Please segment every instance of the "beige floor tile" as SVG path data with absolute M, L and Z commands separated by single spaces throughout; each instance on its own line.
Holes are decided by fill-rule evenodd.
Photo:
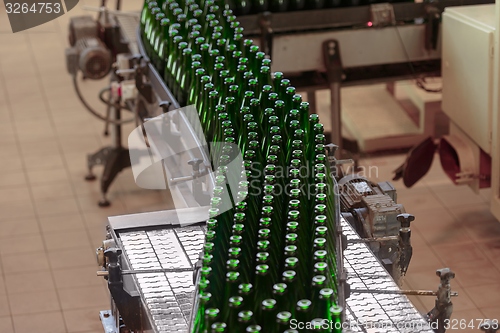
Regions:
M 54 290 L 55 288 L 51 272 L 47 270 L 48 271 L 40 271 L 23 273 L 13 274 L 8 274 L 5 276 L 6 280 L 6 284 L 7 290 L 9 294 L 23 293 L 27 293 L 37 291 L 41 291 Z
M 40 217 L 39 220 L 42 231 L 46 234 L 50 233 L 54 233 L 68 231 L 79 231 L 83 232 L 85 229 L 85 225 L 82 217 L 78 214 L 64 214 L 60 215 L 50 216 L 44 217 Z
M 500 283 L 497 279 L 496 283 L 492 284 L 476 285 L 478 286 L 470 287 L 466 288 L 467 292 L 474 303 L 478 308 L 482 308 L 497 307 L 498 305 L 498 300 L 500 296 Z
M 108 296 L 105 292 L 104 287 L 100 286 L 92 286 L 90 287 L 85 287 L 66 289 L 59 290 L 59 295 L 61 302 L 63 310 L 72 310 L 83 309 L 93 307 L 97 308 L 101 307 L 106 310 L 109 306 L 109 301 Z
M 454 217 L 448 210 L 442 207 L 431 209 L 420 209 L 417 211 L 407 211 L 415 215 L 415 220 L 413 223 L 413 228 L 416 228 L 429 245 L 454 244 L 459 244 L 465 242 L 470 242 L 473 240 L 459 220 Z
M 64 182 L 68 182 L 68 176 L 66 170 L 62 168 L 57 169 L 47 170 L 33 170 L 27 171 L 29 181 L 31 185 L 38 184 L 57 183 Z
M 31 201 L 31 198 L 30 193 L 28 188 L 24 187 L 14 187 L 16 188 L 12 188 L 4 189 L 0 188 L 0 199 L 3 203 L 18 202 L 22 202 Z
M 24 159 L 25 166 L 27 171 L 34 170 L 44 170 L 51 169 L 64 168 L 65 166 L 64 162 L 62 158 L 59 154 L 55 155 L 48 155 L 48 154 L 42 157 L 34 155 L 24 156 L 23 161 Z
M 493 320 L 496 319 L 499 323 L 500 321 L 500 307 L 492 307 L 490 308 L 484 308 L 480 309 L 487 319 Z
M 88 229 L 97 229 L 106 230 L 104 229 L 108 223 L 108 218 L 109 216 L 113 216 L 112 214 L 108 214 L 107 209 L 91 212 L 83 212 L 85 223 Z
M 48 290 L 44 291 L 34 291 L 27 293 L 21 293 L 13 294 L 9 295 L 9 301 L 11 309 L 13 315 L 32 314 L 43 312 L 52 311 L 59 311 L 60 307 L 56 291 L 54 290 Z
M 431 290 L 435 289 L 438 284 L 439 286 L 439 279 L 436 275 L 436 269 L 430 268 L 426 270 L 422 270 L 418 272 L 409 272 L 405 278 L 406 283 L 408 283 L 412 288 L 426 290 L 430 289 Z
M 44 251 L 43 241 L 40 235 L 24 235 L 19 237 L 5 239 L 0 242 L 0 254 L 3 256 L 15 255 L 20 254 L 30 253 Z
M 42 250 L 42 252 L 29 253 L 25 254 L 13 254 L 2 257 L 3 271 L 4 269 L 5 274 L 18 273 L 28 272 L 45 271 L 50 268 L 48 259 L 46 254 Z
M 11 313 L 10 310 L 8 298 L 5 296 L 1 296 L 0 299 L 0 317 L 6 316 L 10 316 Z
M 77 200 L 80 208 L 82 212 L 86 212 L 103 211 L 103 208 L 98 206 L 98 202 L 100 201 L 102 197 L 100 193 L 90 193 L 86 195 L 78 195 Z M 119 215 L 123 213 L 126 209 L 120 200 L 117 200 L 115 195 L 119 190 L 112 186 L 109 190 L 109 194 L 107 196 L 108 200 L 113 204 L 109 207 L 104 208 L 108 215 L 108 216 Z M 98 183 L 94 184 L 98 189 L 99 187 Z
M 474 310 L 458 311 L 452 313 L 450 324 L 450 329 L 447 330 L 447 332 L 452 331 L 452 332 L 456 331 L 461 332 L 482 332 L 478 328 L 478 326 L 480 319 L 484 319 L 483 314 L 477 309 Z M 464 328 L 462 330 L 460 327 L 461 322 Z
M 90 245 L 87 234 L 85 230 L 78 230 L 74 231 L 65 231 L 59 232 L 45 233 L 43 236 L 48 251 L 64 250 L 69 249 L 87 249 Z
M 9 316 L 5 317 L 0 317 L 0 332 L 5 333 L 14 333 L 14 330 L 12 322 L 12 318 Z
M 482 204 L 472 205 L 464 205 L 460 207 L 456 207 L 450 210 L 451 214 L 453 215 L 465 225 L 479 222 L 495 220 L 494 216 L 493 216 L 489 210 L 489 206 L 483 202 Z
M 17 333 L 65 333 L 66 329 L 63 317 L 60 311 L 54 312 L 49 312 L 27 315 L 23 315 L 13 316 L 15 331 Z
M 49 114 L 45 106 L 42 103 L 44 102 L 24 101 L 23 102 L 14 104 L 12 107 L 12 119 L 16 126 L 18 126 L 18 132 L 22 130 L 19 129 L 25 122 L 40 121 L 45 121 L 49 118 Z M 37 144 L 37 142 L 31 142 L 31 144 Z M 26 112 L 27 109 L 31 112 Z M 37 133 L 41 133 L 38 130 Z M 36 106 L 33 105 L 36 104 Z
M 484 259 L 480 260 L 467 262 L 459 262 L 449 266 L 456 274 L 456 279 L 462 287 L 468 290 L 469 287 L 474 287 L 486 285 L 494 284 L 498 283 L 499 270 L 494 267 L 489 259 Z M 472 297 L 471 293 L 468 294 Z
M 31 186 L 31 190 L 33 194 L 33 198 L 37 201 L 49 200 L 53 199 L 64 198 L 73 195 L 73 190 L 71 184 L 62 182 L 58 184 L 45 184 L 35 185 Z
M 50 265 L 53 270 L 74 268 L 94 266 L 95 269 L 97 269 L 97 264 L 96 259 L 95 250 L 90 248 L 86 250 L 79 248 L 77 249 L 67 249 L 63 251 L 54 251 L 48 252 L 49 262 L 50 260 Z
M 478 245 L 483 251 L 483 252 L 491 261 L 496 267 L 500 269 L 500 238 L 496 238 L 498 239 L 484 240 L 483 242 L 479 242 Z
M 68 196 L 65 198 L 54 199 L 44 200 L 37 200 L 35 203 L 36 211 L 39 216 L 51 216 L 67 214 L 79 214 L 79 209 L 76 201 L 73 196 Z
M 66 136 L 60 140 L 62 151 L 63 149 L 64 154 L 71 154 L 80 153 L 82 157 L 81 156 L 82 164 L 86 162 L 85 158 L 87 154 L 96 153 L 101 147 L 100 143 L 96 135 L 92 136 L 86 135 L 82 135 L 74 136 Z
M 0 166 L 3 166 L 7 172 L 7 170 L 6 166 L 14 162 L 12 161 L 18 160 L 22 163 L 21 155 L 17 143 L 10 143 L 8 144 L 3 144 L 1 149 L 0 150 L 0 162 L 1 160 Z M 14 170 L 8 173 L 18 172 L 21 170 Z
M 15 187 L 26 186 L 27 182 L 27 178 L 26 174 L 22 171 L 17 171 L 19 172 L 1 173 L 0 174 L 0 188 L 8 188 Z
M 460 207 L 464 205 L 468 205 L 483 204 L 485 200 L 480 196 L 474 193 L 469 187 L 463 186 L 456 186 L 452 188 L 442 191 L 433 189 L 433 191 L 440 201 L 447 207 L 451 209 L 455 207 Z
M 456 282 L 452 280 L 451 284 L 451 288 L 453 292 L 454 291 L 458 292 L 459 297 L 455 297 L 452 299 L 453 305 L 453 311 L 461 311 L 478 309 L 476 305 L 468 294 L 469 289 L 465 289 L 458 286 Z
M 22 131 L 18 131 L 18 139 L 21 142 L 25 143 L 34 142 L 38 142 L 46 140 L 52 140 L 56 138 L 55 134 L 51 132 L 50 133 L 46 132 L 42 132 Z
M 123 202 L 127 209 L 135 209 L 146 206 L 160 204 L 166 202 L 160 191 L 136 189 L 136 190 L 120 194 L 120 198 Z
M 444 267 L 444 263 L 432 250 L 425 246 L 420 246 L 413 244 L 413 253 L 412 257 L 407 274 L 410 275 L 414 272 L 425 272 L 433 270 Z
M 3 156 L 1 157 L 0 158 L 0 172 L 5 173 L 3 172 L 8 172 L 10 173 L 14 171 L 14 172 L 18 172 L 18 171 L 23 169 L 23 162 L 20 156 Z
M 105 286 L 105 280 L 101 277 L 96 276 L 96 272 L 98 268 L 96 264 L 82 267 L 66 268 L 58 270 L 54 270 L 54 277 L 56 285 L 58 289 L 68 289 L 82 287 L 101 286 Z
M 99 330 L 102 330 L 102 325 L 99 319 L 99 309 L 95 308 L 89 308 L 87 309 L 75 310 L 71 310 L 63 311 L 64 318 L 68 329 L 68 333 L 76 332 L 89 331 L 94 331 L 99 332 Z
M 33 218 L 29 219 L 19 219 L 0 221 L 0 239 L 23 236 L 28 235 L 32 235 L 39 234 L 39 229 L 37 220 Z
M 480 221 L 480 220 L 465 224 L 465 227 L 470 236 L 476 241 L 479 242 L 490 239 L 496 239 L 500 237 L 500 222 L 492 219 L 493 220 L 488 220 Z
M 492 189 L 490 188 L 480 189 L 480 194 L 479 194 L 483 199 L 486 203 L 490 202 L 491 197 L 492 193 Z
M 476 261 L 480 261 L 484 258 L 484 254 L 476 243 L 472 242 L 457 244 L 447 245 L 435 245 L 432 247 L 435 253 L 444 261 L 449 265 L 452 265 L 456 263 Z
M 0 295 L 6 295 L 7 291 L 5 284 L 4 278 L 3 275 L 4 274 L 0 275 Z
M 406 211 L 414 213 L 413 212 L 425 209 L 434 209 L 442 207 L 440 202 L 432 195 L 424 194 L 415 194 L 409 193 L 402 197 L 399 198 L 398 202 L 404 205 Z
M 6 203 L 0 201 L 0 209 L 1 213 L 0 216 L 0 220 L 4 221 L 5 220 L 11 220 L 20 219 L 35 218 L 35 212 L 34 207 L 31 201 L 20 201 L 16 202 Z
M 71 183 L 78 198 L 79 197 L 84 197 L 90 194 L 100 194 L 100 185 L 99 181 L 101 174 L 97 172 L 100 168 L 95 170 L 94 174 L 98 177 L 96 181 L 89 182 L 84 180 L 84 178 L 87 174 L 86 167 L 82 167 L 78 172 L 72 171 L 70 175 Z M 88 201 L 92 201 L 89 198 Z
M 21 150 L 22 156 L 32 156 L 43 157 L 47 155 L 55 155 L 60 154 L 60 149 L 58 140 L 45 140 L 42 144 L 24 143 L 20 143 Z

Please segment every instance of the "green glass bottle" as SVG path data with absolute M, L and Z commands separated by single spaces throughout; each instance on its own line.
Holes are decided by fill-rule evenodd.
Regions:
M 237 328 L 238 322 L 238 313 L 242 311 L 243 309 L 244 302 L 244 298 L 241 296 L 233 296 L 229 298 L 228 303 L 227 309 L 224 319 L 225 317 L 225 323 L 227 324 L 230 331 L 234 330 L 236 326 Z
M 257 333 L 262 332 L 262 327 L 259 325 L 251 325 L 247 327 L 245 331 L 247 333 Z
M 141 10 L 140 27 L 141 34 L 144 37 L 146 22 L 149 15 L 150 7 L 155 7 L 159 5 L 155 2 L 157 1 L 147 0 L 145 0 L 144 2 L 142 12 Z
M 314 313 L 317 316 L 325 319 L 332 320 L 330 313 L 330 309 L 334 304 L 334 300 L 335 294 L 333 289 L 329 288 L 324 288 L 320 290 L 318 299 L 314 300 L 315 304 Z
M 166 44 L 165 42 L 169 36 L 168 33 L 170 26 L 170 21 L 168 18 L 164 18 L 160 21 L 159 32 L 154 41 L 154 46 L 153 59 L 151 59 L 153 63 L 157 69 L 159 73 L 163 73 L 165 65 L 165 58 L 166 56 L 165 51 Z
M 329 327 L 329 322 L 322 318 L 313 318 L 315 319 L 311 320 L 311 332 L 314 333 L 328 333 L 330 332 Z
M 342 314 L 343 310 L 341 306 L 335 306 L 335 305 L 330 308 L 330 317 L 332 318 L 333 324 L 333 328 L 332 333 L 341 333 L 342 331 Z
M 273 89 L 272 85 L 266 84 L 267 85 L 263 85 L 260 93 L 259 98 L 262 104 L 267 106 L 268 107 L 269 103 L 267 102 L 269 98 L 269 93 L 270 95 L 273 91 Z
M 210 327 L 219 320 L 220 310 L 217 308 L 208 308 L 205 312 L 205 325 L 206 327 Z
M 196 314 L 194 321 L 194 332 L 202 332 L 205 326 L 205 313 L 206 309 L 210 307 L 211 304 L 210 304 L 212 296 L 209 292 L 205 293 L 202 292 L 197 295 L 198 306 Z
M 238 317 L 237 321 L 238 321 L 236 330 L 233 331 L 235 332 L 245 332 L 246 328 L 251 325 L 253 324 L 254 315 L 252 311 L 242 311 L 238 313 Z
M 286 311 L 280 311 L 276 316 L 277 329 L 276 332 L 281 333 L 285 331 L 290 328 L 290 322 L 292 318 L 292 314 L 290 312 Z
M 264 300 L 263 300 L 260 306 L 259 318 L 261 323 L 264 324 L 272 323 L 276 317 L 277 311 L 277 301 L 274 299 L 266 299 Z
M 289 304 L 288 295 L 288 288 L 287 284 L 283 283 L 277 283 L 273 285 L 272 289 L 273 299 L 275 299 L 277 303 L 277 309 L 286 308 L 287 308 L 290 303 Z
M 218 322 L 211 325 L 211 332 L 214 333 L 223 333 L 228 332 L 226 323 L 220 322 Z
M 268 94 L 268 100 L 263 102 L 263 106 L 266 108 L 275 108 L 275 104 L 278 99 L 279 98 L 277 93 L 273 92 L 272 92 Z M 275 111 L 277 116 L 279 116 L 278 112 L 276 111 Z
M 269 265 L 264 264 L 255 266 L 255 290 L 254 297 L 255 311 L 258 311 L 259 306 L 266 297 L 266 296 L 272 287 L 272 282 L 269 276 L 270 269 Z
M 155 17 L 155 15 L 161 12 L 161 10 L 158 6 L 158 4 L 156 1 L 152 1 L 148 3 L 147 8 L 143 13 L 144 21 L 144 28 L 142 29 L 143 33 L 143 38 L 144 42 L 147 42 L 149 38 L 149 35 L 151 27 L 151 22 Z
M 238 289 L 239 284 L 240 286 L 240 274 L 239 272 L 231 271 L 226 274 L 225 283 L 225 294 L 224 299 L 228 299 L 234 295 L 237 295 Z
M 305 323 L 310 322 L 312 318 L 312 303 L 310 300 L 306 299 L 300 299 L 296 304 L 294 317 L 296 318 L 298 322 Z
M 179 58 L 179 44 L 184 43 L 185 47 L 187 47 L 187 43 L 184 42 L 182 37 L 177 34 L 180 33 L 176 30 L 171 30 L 170 35 L 172 39 L 172 43 L 169 54 L 166 64 L 165 68 L 164 79 L 168 87 L 173 87 L 174 82 L 174 78 L 173 74 L 175 61 Z

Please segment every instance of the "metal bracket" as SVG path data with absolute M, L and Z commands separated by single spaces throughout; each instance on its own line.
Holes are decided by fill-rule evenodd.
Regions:
M 372 25 L 374 27 L 379 27 L 392 26 L 396 25 L 396 21 L 394 11 L 392 4 L 386 3 L 382 3 L 380 4 L 372 4 L 370 7 L 370 13 Z
M 119 333 L 119 329 L 116 324 L 117 323 L 117 319 L 113 316 L 113 314 L 111 310 L 106 310 L 104 311 L 100 311 L 100 318 L 104 331 L 104 333 Z
M 272 14 L 269 12 L 264 12 L 258 16 L 258 24 L 261 30 L 261 43 L 262 51 L 269 55 L 272 60 L 273 38 L 273 31 L 271 25 L 271 18 Z
M 153 104 L 153 91 L 151 83 L 145 81 L 145 77 L 147 77 L 148 67 L 148 62 L 144 63 L 139 58 L 139 64 L 135 65 L 135 79 L 136 87 L 138 91 L 145 99 L 148 103 Z

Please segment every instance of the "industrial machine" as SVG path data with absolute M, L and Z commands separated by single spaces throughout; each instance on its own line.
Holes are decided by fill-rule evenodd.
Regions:
M 198 279 L 203 262 L 200 258 L 207 231 L 208 208 L 205 194 L 214 189 L 215 175 L 207 169 L 211 164 L 205 145 L 187 112 L 183 110 L 155 66 L 146 55 L 144 42 L 137 29 L 138 17 L 117 14 L 115 18 L 121 27 L 122 37 L 130 44 L 135 44 L 137 52 L 128 52 L 117 56 L 116 75 L 126 74 L 126 78 L 120 78 L 112 84 L 111 95 L 116 103 L 109 103 L 110 109 L 119 108 L 124 93 L 133 81 L 135 90 L 129 99 L 142 129 L 150 122 L 159 121 L 166 134 L 178 138 L 163 147 L 167 150 L 189 152 L 190 158 L 169 158 L 158 162 L 167 175 L 164 186 L 169 188 L 176 203 L 176 210 L 110 217 L 106 239 L 96 253 L 100 268 L 98 274 L 107 280 L 111 298 L 111 309 L 100 313 L 105 333 L 142 332 L 188 332 L 192 330 L 197 308 Z M 401 290 L 398 285 L 410 262 L 412 251 L 410 242 L 412 215 L 406 214 L 403 207 L 397 204 L 395 189 L 388 183 L 374 184 L 365 178 L 339 173 L 335 182 L 338 195 L 335 204 L 336 214 L 331 216 L 335 224 L 334 235 L 338 300 L 342 308 L 340 330 L 344 332 L 445 332 L 445 320 L 450 318 L 452 307 L 451 297 L 458 294 L 451 291 L 450 281 L 455 274 L 447 268 L 436 271 L 441 280 L 438 292 Z M 406 295 L 436 296 L 436 306 L 424 318 L 410 303 Z M 330 145 L 328 163 L 332 169 L 345 162 L 334 157 L 336 149 Z M 73 51 L 72 57 L 79 53 L 80 59 L 88 59 L 82 47 Z M 325 52 L 339 46 L 328 42 L 325 47 Z M 156 146 L 145 139 L 146 148 Z M 484 327 L 495 332 L 499 327 Z M 153 155 L 146 155 L 152 161 L 156 160 Z M 281 64 L 274 57 L 272 63 Z M 115 14 L 109 10 L 106 15 Z
M 115 177 L 124 169 L 130 167 L 130 158 L 128 149 L 122 146 L 121 129 L 122 124 L 137 121 L 135 113 L 127 119 L 122 119 L 122 110 L 132 112 L 129 102 L 135 98 L 135 81 L 130 81 L 131 72 L 127 72 L 133 65 L 135 60 L 130 57 L 124 57 L 123 54 L 135 54 L 134 47 L 123 35 L 123 28 L 119 25 L 117 16 L 112 16 L 106 11 L 100 11 L 96 20 L 91 16 L 72 17 L 69 26 L 69 42 L 71 47 L 66 50 L 66 59 L 67 69 L 72 78 L 76 94 L 86 109 L 95 117 L 105 122 L 104 135 L 108 136 L 110 132 L 109 128 L 112 124 L 113 144 L 87 156 L 88 173 L 84 179 L 91 182 L 97 178 L 93 173 L 94 166 L 103 164 L 104 168 L 100 183 L 102 198 L 98 203 L 102 208 L 110 205 L 106 195 Z M 104 115 L 91 106 L 82 93 L 79 86 L 78 73 L 82 73 L 83 79 L 99 80 L 110 76 L 110 84 L 99 92 L 99 100 L 106 105 L 106 111 Z M 102 0 L 100 8 L 105 8 L 106 0 Z M 120 9 L 120 1 L 116 1 L 116 10 Z M 120 91 L 116 90 L 120 84 Z
M 498 33 L 496 25 L 499 18 L 493 3 L 481 5 L 447 8 L 443 14 L 442 35 L 442 109 L 450 120 L 450 133 L 437 141 L 429 138 L 413 148 L 406 162 L 397 172 L 397 178 L 402 176 L 406 186 L 410 187 L 426 174 L 430 167 L 434 154 L 438 152 L 441 164 L 448 177 L 457 185 L 467 185 L 477 193 L 484 188 L 492 188 L 491 211 L 500 220 L 500 206 L 498 200 L 499 179 L 497 170 L 499 161 L 497 141 L 498 123 L 496 119 L 498 112 L 496 83 L 498 79 L 497 60 L 497 47 Z
M 341 206 L 344 211 L 343 215 L 363 239 L 367 240 L 371 250 L 380 261 L 396 282 L 401 286 L 402 278 L 405 274 L 410 263 L 412 252 L 410 240 L 410 224 L 414 218 L 402 219 L 401 214 L 406 213 L 402 204 L 397 204 L 396 191 L 389 182 L 374 184 L 365 178 L 354 175 L 348 175 L 339 180 Z M 406 232 L 400 235 L 400 228 L 408 228 Z

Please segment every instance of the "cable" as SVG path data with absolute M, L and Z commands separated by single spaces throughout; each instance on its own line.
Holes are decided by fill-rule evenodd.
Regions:
M 394 26 L 396 32 L 402 48 L 403 50 L 411 71 L 413 77 L 416 81 L 416 86 L 425 91 L 431 93 L 440 93 L 442 92 L 442 88 L 435 89 L 431 89 L 426 87 L 425 77 L 419 77 L 416 73 L 415 69 L 412 62 L 406 49 L 398 28 L 397 26 Z
M 73 85 L 78 97 L 87 110 L 93 115 L 103 121 L 116 125 L 120 125 L 132 122 L 135 120 L 135 117 L 130 119 L 119 121 L 118 121 L 104 117 L 101 115 L 96 111 L 87 103 L 82 94 L 79 88 L 78 84 L 77 75 L 73 75 Z M 105 88 L 98 94 L 101 99 L 102 93 L 108 89 L 109 88 Z M 110 106 L 117 106 L 106 101 L 105 103 Z M 127 109 L 129 108 L 125 108 L 123 109 Z
M 118 105 L 115 103 L 109 103 L 103 96 L 104 93 L 111 90 L 111 87 L 108 86 L 108 87 L 101 89 L 98 95 L 99 98 L 102 103 L 106 105 L 111 107 L 115 107 L 119 106 L 120 109 L 124 109 L 128 111 L 133 112 L 128 105 L 124 105 L 122 104 Z

